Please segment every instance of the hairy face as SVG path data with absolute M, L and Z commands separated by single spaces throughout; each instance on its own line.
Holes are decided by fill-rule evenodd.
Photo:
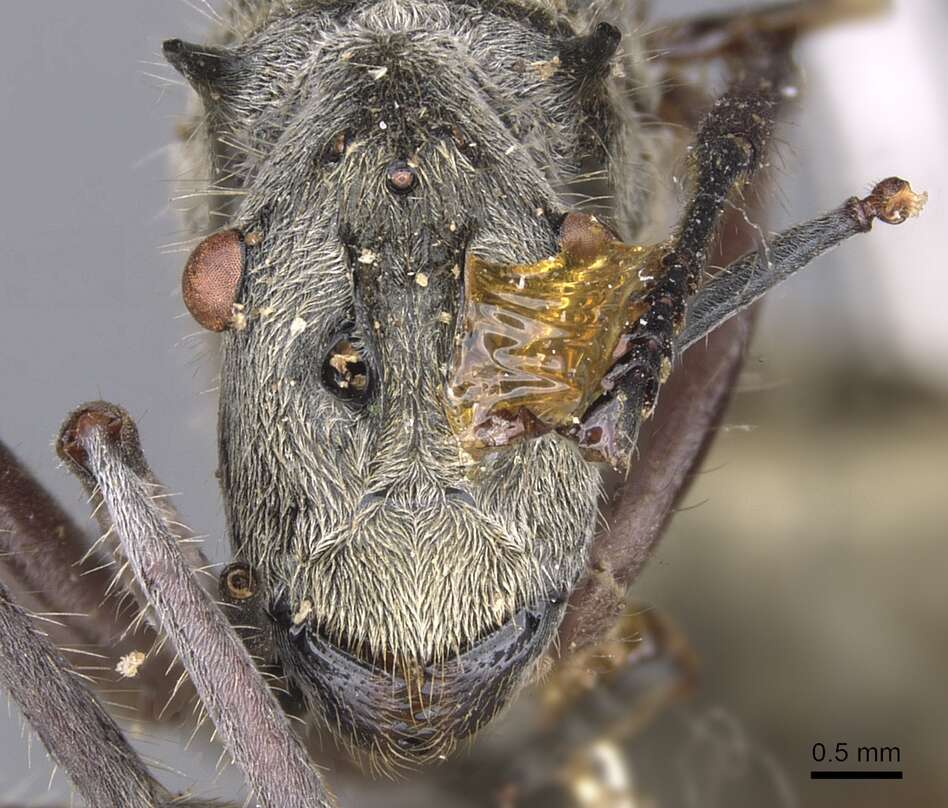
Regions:
M 551 435 L 475 462 L 461 452 L 445 415 L 445 384 L 460 331 L 465 256 L 473 254 L 492 261 L 529 262 L 554 253 L 565 208 L 560 193 L 608 152 L 629 148 L 627 134 L 614 124 L 605 77 L 579 79 L 560 65 L 561 46 L 572 30 L 538 7 L 390 0 L 354 8 L 316 3 L 296 12 L 264 13 L 217 65 L 212 82 L 197 85 L 204 99 L 210 158 L 223 186 L 242 189 L 232 222 L 242 234 L 244 267 L 238 289 L 239 324 L 225 336 L 221 388 L 221 476 L 236 556 L 252 565 L 268 593 L 267 627 L 276 657 L 309 707 L 344 739 L 390 760 L 437 756 L 490 718 L 530 676 L 561 620 L 565 602 L 584 568 L 596 518 L 600 474 L 570 444 Z

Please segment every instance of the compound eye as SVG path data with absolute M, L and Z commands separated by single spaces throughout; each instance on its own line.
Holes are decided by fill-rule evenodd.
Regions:
M 323 385 L 338 398 L 355 403 L 363 403 L 368 397 L 371 384 L 370 370 L 362 352 L 350 334 L 341 331 L 330 342 L 330 347 L 322 365 L 321 376 Z
M 212 235 L 204 240 L 192 253 L 186 265 L 182 280 L 182 291 L 185 304 L 194 319 L 204 328 L 214 332 L 224 331 L 232 324 L 234 313 L 234 306 L 245 264 L 245 250 L 243 233 L 236 230 L 226 230 Z

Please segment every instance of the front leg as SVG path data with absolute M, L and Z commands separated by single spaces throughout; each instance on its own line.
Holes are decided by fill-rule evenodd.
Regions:
M 259 801 L 266 808 L 324 808 L 332 804 L 330 796 L 276 700 L 229 622 L 194 578 L 161 507 L 153 498 L 147 481 L 150 475 L 138 441 L 137 430 L 127 413 L 113 405 L 99 402 L 80 408 L 66 421 L 57 446 L 63 459 L 84 483 L 97 486 L 136 580 L 177 653 L 220 736 Z

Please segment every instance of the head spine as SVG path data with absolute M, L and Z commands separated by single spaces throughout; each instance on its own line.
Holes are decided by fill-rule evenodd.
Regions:
M 234 52 L 227 49 L 190 43 L 179 39 L 171 39 L 163 42 L 163 53 L 168 62 L 200 93 L 212 91 L 223 83 L 235 72 L 237 59 Z
M 605 75 L 617 51 L 621 36 L 621 32 L 611 24 L 601 21 L 590 33 L 565 40 L 560 46 L 559 53 L 560 62 L 563 68 L 578 77 L 585 78 L 601 77 Z

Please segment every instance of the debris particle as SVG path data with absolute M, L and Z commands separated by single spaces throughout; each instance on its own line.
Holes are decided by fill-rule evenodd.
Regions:
M 350 348 L 349 351 L 336 353 L 331 356 L 329 360 L 330 365 L 341 375 L 348 375 L 348 364 L 355 364 L 361 361 L 359 354 Z
M 306 621 L 313 611 L 313 603 L 308 599 L 303 599 L 296 613 L 293 615 L 292 620 L 294 625 L 299 625 Z
M 302 317 L 297 317 L 291 322 L 290 329 L 290 333 L 293 338 L 303 332 L 308 327 L 306 322 Z
M 428 286 L 429 280 L 428 275 L 420 272 L 415 275 L 415 281 L 418 286 L 425 288 Z
M 438 321 L 446 325 L 450 324 L 452 320 L 450 313 L 443 311 L 438 314 Z
M 379 124 L 379 128 L 384 131 L 389 127 L 385 121 L 380 121 Z
M 115 669 L 123 678 L 136 678 L 140 669 L 146 660 L 146 654 L 140 651 L 133 651 L 120 659 Z
M 340 390 L 354 390 L 359 393 L 364 392 L 368 387 L 367 369 L 359 352 L 347 338 L 340 338 L 330 352 L 326 360 L 328 367 L 325 372 L 330 374 L 324 377 L 326 382 L 333 385 Z
M 386 66 L 376 68 L 372 68 L 367 71 L 369 76 L 375 80 L 379 80 L 386 76 L 388 72 L 388 67 Z
M 455 264 L 451 270 L 452 276 L 456 279 L 460 278 L 461 273 L 461 269 L 459 265 Z
M 370 250 L 364 249 L 357 259 L 360 264 L 365 264 L 367 265 L 376 263 L 378 259 L 376 254 Z
M 232 311 L 232 315 L 230 325 L 231 329 L 238 332 L 246 329 L 247 325 L 247 317 L 243 310 L 245 306 L 238 304 L 234 304 Z
M 544 61 L 531 62 L 529 66 L 541 80 L 549 80 L 555 75 L 560 66 L 560 58 L 557 56 L 552 59 Z
M 262 241 L 262 235 L 260 231 L 254 230 L 244 235 L 244 242 L 246 246 L 255 247 L 259 245 Z

